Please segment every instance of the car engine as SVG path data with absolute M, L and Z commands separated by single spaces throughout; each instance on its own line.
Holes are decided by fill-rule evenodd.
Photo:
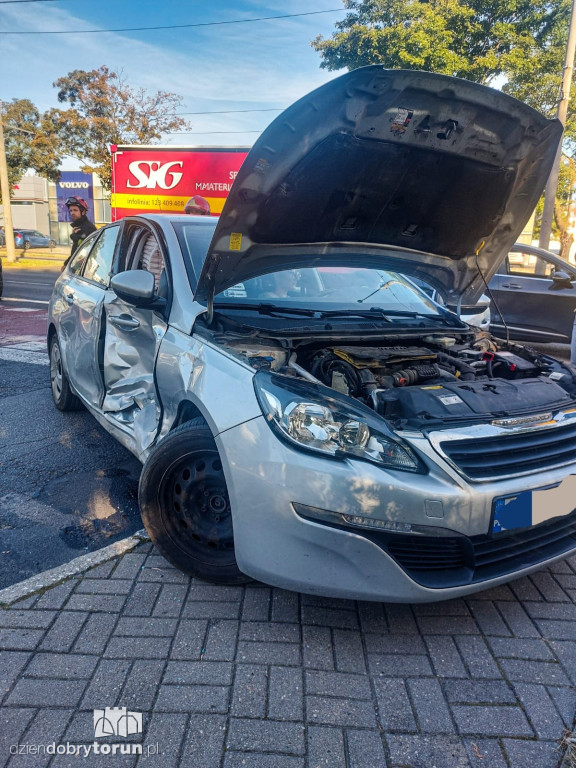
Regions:
M 258 370 L 268 370 L 302 378 L 325 386 L 360 401 L 374 410 L 397 428 L 437 428 L 455 423 L 461 424 L 566 408 L 576 399 L 576 377 L 569 366 L 549 356 L 538 353 L 520 345 L 497 341 L 487 334 L 479 333 L 464 340 L 435 334 L 399 345 L 334 343 L 324 346 L 320 342 L 291 344 L 270 339 L 226 340 L 223 345 Z

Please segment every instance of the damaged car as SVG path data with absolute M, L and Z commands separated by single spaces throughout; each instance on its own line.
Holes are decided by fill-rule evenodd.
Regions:
M 52 396 L 59 410 L 83 406 L 144 464 L 139 489 L 142 518 L 154 544 L 169 561 L 189 575 L 217 583 L 236 584 L 252 579 L 307 593 L 364 600 L 422 602 L 462 596 L 526 574 L 576 550 L 576 372 L 565 363 L 481 331 L 445 307 L 473 306 L 519 235 L 544 187 L 563 127 L 507 95 L 470 82 L 424 72 L 391 71 L 373 65 L 345 74 L 309 94 L 280 115 L 257 141 L 240 170 L 219 218 L 153 214 L 124 218 L 87 238 L 57 282 L 50 306 L 48 337 Z M 415 284 L 418 279 L 439 292 L 447 306 L 435 302 Z

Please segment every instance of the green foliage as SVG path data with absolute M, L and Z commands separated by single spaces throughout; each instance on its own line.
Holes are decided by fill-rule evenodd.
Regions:
M 11 189 L 28 169 L 32 169 L 45 178 L 55 181 L 60 177 L 59 165 L 63 156 L 55 129 L 44 113 L 42 115 L 31 101 L 24 99 L 16 99 L 3 104 L 2 114 L 9 182 Z
M 348 12 L 344 19 L 336 24 L 336 30 L 328 40 L 318 36 L 311 45 L 321 56 L 321 67 L 329 70 L 352 69 L 371 64 L 380 64 L 387 68 L 418 69 L 450 75 L 497 87 L 534 107 L 550 117 L 555 117 L 560 92 L 571 5 L 571 0 L 437 0 L 342 0 Z M 569 172 L 563 167 L 555 209 L 555 227 L 562 242 L 566 241 L 568 221 L 562 201 L 569 186 L 571 197 L 576 181 L 567 181 Z M 564 140 L 564 152 L 571 157 L 576 154 L 576 84 L 573 83 Z
M 570 220 L 571 206 L 576 185 L 576 162 L 572 156 L 563 155 L 560 167 L 558 188 L 555 201 L 554 210 L 553 231 L 560 240 L 560 255 L 567 260 L 574 237 L 569 230 Z
M 29 168 L 53 182 L 60 178 L 59 166 L 66 155 L 76 157 L 83 165 L 85 171 L 94 171 L 99 174 L 106 188 L 110 189 L 110 144 L 151 144 L 160 140 L 163 133 L 180 130 L 187 126 L 186 121 L 174 113 L 181 106 L 181 98 L 175 94 L 161 91 L 151 94 L 142 89 L 131 89 L 120 75 L 103 66 L 91 71 L 76 70 L 57 80 L 54 84 L 58 89 L 58 102 L 69 105 L 68 109 L 50 109 L 42 114 L 30 100 L 16 99 L 3 105 L 3 119 L 9 180 L 12 187 Z
M 570 0 L 471 0 L 342 0 L 349 12 L 344 19 L 336 24 L 336 31 L 329 40 L 318 36 L 311 44 L 321 55 L 321 67 L 331 70 L 344 68 L 351 69 L 370 64 L 381 64 L 387 68 L 420 69 L 459 77 L 485 84 L 504 83 L 503 89 L 549 115 L 554 111 L 561 81 L 562 66 L 569 20 Z
M 186 121 L 174 113 L 181 104 L 181 98 L 175 94 L 162 91 L 150 94 L 143 89 L 132 89 L 122 76 L 103 66 L 92 71 L 76 70 L 57 80 L 54 85 L 58 90 L 58 102 L 71 105 L 66 110 L 50 109 L 49 119 L 56 126 L 60 139 L 66 145 L 67 153 L 76 157 L 85 165 L 97 172 L 106 188 L 110 188 L 111 178 L 109 144 L 151 144 L 159 141 L 163 133 L 181 130 L 187 126 Z

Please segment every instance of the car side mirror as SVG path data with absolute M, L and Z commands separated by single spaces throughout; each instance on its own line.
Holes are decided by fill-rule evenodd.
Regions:
M 552 276 L 552 283 L 553 281 L 552 289 L 572 288 L 574 287 L 572 283 L 573 283 L 574 277 L 571 277 L 568 273 L 561 271 L 555 271 Z
M 153 274 L 145 270 L 129 270 L 118 274 L 112 277 L 110 285 L 112 289 L 119 298 L 134 306 L 141 308 L 158 309 L 163 309 L 166 305 L 166 300 L 155 294 L 155 279 Z

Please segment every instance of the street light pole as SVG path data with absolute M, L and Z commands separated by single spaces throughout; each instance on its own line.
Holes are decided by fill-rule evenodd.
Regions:
M 573 71 L 576 45 L 576 0 L 573 0 L 572 5 L 568 39 L 566 48 L 563 72 L 561 97 L 557 109 L 557 117 L 565 127 L 566 123 Z M 554 205 L 557 191 L 562 153 L 562 141 L 558 148 L 554 164 L 550 173 L 546 187 L 539 242 L 541 248 L 548 249 L 551 235 L 554 212 Z
M 16 262 L 16 258 L 11 208 L 11 199 L 5 148 L 2 114 L 2 102 L 0 102 L 0 188 L 2 196 L 3 209 L 4 213 L 5 241 L 7 252 L 7 260 L 10 262 Z

